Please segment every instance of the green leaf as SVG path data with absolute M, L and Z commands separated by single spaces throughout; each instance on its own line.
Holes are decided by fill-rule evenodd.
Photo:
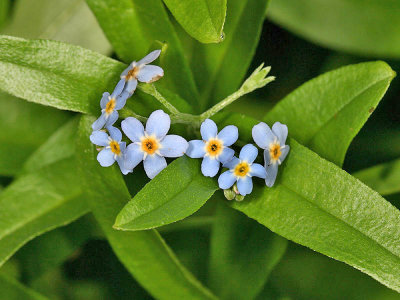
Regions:
M 189 0 L 185 1 L 173 0 L 163 0 L 166 5 L 176 19 L 189 35 L 203 43 L 220 43 L 223 39 L 223 32 L 222 32 L 226 14 L 226 4 L 227 0 Z
M 83 116 L 79 131 L 78 146 L 80 157 L 80 166 L 81 178 L 85 183 L 89 204 L 96 219 L 102 228 L 115 253 L 128 270 L 156 299 L 214 299 L 215 297 L 207 290 L 183 267 L 170 249 L 155 230 L 146 231 L 128 232 L 117 231 L 112 228 L 116 215 L 131 197 L 123 180 L 120 170 L 116 167 L 102 168 L 95 159 L 95 148 L 88 139 L 91 132 L 90 126 L 94 119 Z
M 400 159 L 392 161 L 361 170 L 353 174 L 352 175 L 382 195 L 387 195 L 394 194 L 400 192 Z
M 396 58 L 400 57 L 400 3 L 395 0 L 365 1 L 355 0 L 341 0 L 331 1 L 309 0 L 292 1 L 290 0 L 272 1 L 267 14 L 271 20 L 277 23 L 281 26 L 309 40 L 325 47 L 361 55 L 387 57 L 391 57 Z
M 278 103 L 265 117 L 265 121 L 270 125 L 277 121 L 288 125 L 289 135 L 330 161 L 339 165 L 343 163 L 346 151 L 350 143 L 378 104 L 385 93 L 396 73 L 385 63 L 378 61 L 347 66 L 324 74 L 307 82 L 291 93 Z
M 8 0 L 0 0 L 0 28 L 2 28 L 4 24 L 7 20 L 8 14 L 9 16 L 9 11 L 10 1 Z
M 14 279 L 7 277 L 4 275 L 0 275 L 0 298 L 7 300 L 44 300 L 49 299 L 32 290 L 18 282 Z
M 183 156 L 173 162 L 157 176 L 152 180 L 121 210 L 116 219 L 114 228 L 124 230 L 141 230 L 154 228 L 175 222 L 187 217 L 197 211 L 214 193 L 218 188 L 216 181 L 199 173 L 201 161 L 193 159 Z
M 247 196 L 243 202 L 231 204 L 237 209 L 279 234 L 286 238 L 348 264 L 367 274 L 396 291 L 400 291 L 400 250 L 398 241 L 400 241 L 400 215 L 399 211 L 375 192 L 350 175 L 301 145 L 294 140 L 290 139 L 291 150 L 285 162 L 281 167 L 277 182 L 273 188 L 269 188 L 256 186 L 251 195 Z
M 166 11 L 161 0 L 86 0 L 117 54 L 124 62 L 129 63 L 134 60 L 138 60 L 147 54 L 153 46 L 155 41 L 161 41 L 166 43 L 167 49 L 160 55 L 160 65 L 165 69 L 165 74 L 162 80 L 158 83 L 178 94 L 195 107 L 198 101 L 198 92 L 191 72 L 188 63 L 185 58 L 180 42 L 169 19 Z M 112 21 L 116 19 L 117 17 L 118 21 Z

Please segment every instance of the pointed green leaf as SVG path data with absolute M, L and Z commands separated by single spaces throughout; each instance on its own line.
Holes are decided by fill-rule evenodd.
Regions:
M 0 299 L 9 300 L 44 300 L 49 299 L 41 295 L 35 291 L 23 285 L 14 279 L 7 277 L 4 275 L 0 275 Z

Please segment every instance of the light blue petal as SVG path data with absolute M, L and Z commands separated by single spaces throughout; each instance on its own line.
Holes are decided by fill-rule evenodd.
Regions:
M 278 170 L 278 164 L 273 164 L 269 165 L 266 165 L 265 167 L 266 171 L 266 175 L 265 182 L 268 187 L 272 187 L 274 184 L 277 176 Z
M 137 86 L 137 82 L 138 83 L 136 79 L 132 78 L 133 79 L 128 80 L 126 83 L 124 91 L 128 92 L 131 96 L 135 91 Z
M 117 120 L 119 116 L 118 112 L 115 109 L 107 118 L 106 116 L 106 120 L 105 127 L 107 127 L 112 126 Z
M 121 155 L 116 157 L 118 158 L 116 159 L 119 166 L 122 174 L 126 175 L 131 172 L 133 171 L 129 169 L 126 169 L 125 166 L 125 162 L 124 157 L 125 156 Z
M 101 150 L 97 156 L 97 159 L 101 166 L 105 167 L 109 167 L 110 166 L 114 163 L 115 159 L 114 158 L 114 153 L 110 150 L 112 149 L 108 149 L 104 148 L 106 149 Z
M 265 179 L 266 177 L 266 171 L 265 167 L 259 164 L 255 163 L 254 162 L 251 166 L 250 175 Z
M 217 160 L 224 164 L 226 162 L 230 161 L 233 157 L 235 153 L 233 149 L 226 147 L 225 146 L 221 153 L 217 158 Z
M 220 188 L 223 189 L 227 189 L 231 187 L 236 182 L 236 178 L 231 171 L 226 171 L 220 175 L 218 179 L 218 183 Z
M 164 157 L 162 157 L 156 154 L 152 155 L 148 155 L 144 161 L 144 168 L 147 175 L 150 179 L 152 179 L 158 174 L 166 167 L 167 167 L 167 163 Z
M 223 164 L 223 167 L 231 169 L 233 169 L 237 166 L 236 165 L 240 163 L 240 161 L 237 157 L 233 157 L 231 160 Z
M 133 144 L 133 143 L 127 146 L 124 157 L 125 162 L 124 167 L 126 169 L 132 170 L 143 160 L 144 154 L 142 150 L 141 152 L 140 145 L 134 144 Z
M 183 137 L 176 135 L 167 135 L 161 142 L 161 147 L 159 151 L 162 156 L 167 157 L 179 157 L 185 154 L 186 151 L 188 147 L 188 143 Z
M 123 92 L 122 94 L 117 97 L 116 102 L 115 110 L 119 110 L 123 108 L 125 106 L 126 102 L 130 95 L 128 92 Z
M 120 130 L 112 126 L 108 126 L 110 127 L 107 127 L 108 132 L 110 133 L 110 137 L 114 140 L 118 142 L 120 142 L 122 138 L 122 134 Z
M 270 143 L 274 142 L 275 136 L 267 124 L 266 124 L 262 122 L 253 127 L 252 130 L 252 135 L 253 139 L 258 146 L 263 149 L 269 148 Z
M 162 68 L 158 66 L 152 65 L 147 65 L 143 67 L 142 67 L 139 72 L 137 76 L 137 79 L 141 82 L 150 83 L 156 81 L 162 77 L 164 76 L 164 72 Z
M 281 148 L 281 157 L 280 155 L 279 159 L 281 162 L 282 163 L 284 161 L 290 150 L 290 146 L 289 145 L 285 145 L 284 148 Z
M 272 127 L 272 131 L 277 137 L 280 143 L 280 145 L 285 145 L 288 133 L 288 129 L 286 125 L 279 123 L 281 122 L 275 122 Z
M 129 139 L 133 142 L 140 142 L 141 139 L 144 135 L 144 127 L 142 123 L 138 120 L 137 119 L 132 117 L 127 118 L 121 122 L 121 126 L 122 130 Z
M 90 141 L 94 144 L 100 146 L 108 146 L 109 142 L 108 136 L 107 133 L 106 133 L 102 131 L 94 131 L 90 136 Z
M 219 161 L 215 159 L 211 159 L 209 156 L 205 156 L 202 162 L 201 166 L 201 170 L 204 176 L 210 177 L 214 177 L 218 172 L 220 166 L 220 162 Z
M 137 62 L 137 66 L 138 65 L 148 64 L 152 62 L 158 58 L 161 52 L 161 50 L 155 50 L 151 52 L 143 58 Z
M 204 157 L 205 153 L 205 148 L 204 150 L 205 145 L 204 141 L 200 140 L 193 140 L 188 142 L 188 148 L 186 152 L 186 155 L 192 158 L 199 158 Z
M 247 176 L 243 177 L 238 179 L 237 187 L 240 194 L 244 196 L 251 193 L 253 188 L 252 178 Z
M 125 77 L 128 73 L 129 71 L 133 69 L 133 68 L 136 64 L 136 63 L 134 60 L 121 74 L 121 76 L 120 74 L 121 79 Z
M 230 146 L 236 142 L 238 138 L 238 129 L 237 127 L 233 125 L 230 125 L 225 127 L 219 132 L 217 137 L 223 141 L 224 142 L 224 146 Z
M 99 130 L 103 128 L 106 122 L 106 117 L 105 113 L 102 113 L 100 117 L 92 124 L 92 129 L 95 131 Z
M 165 137 L 169 130 L 171 121 L 169 115 L 167 114 L 162 110 L 155 110 L 149 117 L 146 124 L 146 133 L 149 135 L 154 135 L 159 139 L 161 139 Z
M 214 121 L 213 121 L 210 119 L 206 119 L 206 120 L 202 122 L 200 129 L 201 135 L 203 140 L 207 141 L 211 138 L 215 138 L 217 135 L 218 131 L 217 126 Z
M 101 108 L 104 109 L 106 108 L 106 104 L 108 103 L 110 94 L 108 92 L 104 92 L 101 99 L 100 104 Z
M 270 157 L 270 153 L 268 149 L 266 151 L 265 149 L 263 154 L 264 158 L 264 163 L 265 165 L 269 165 L 270 163 L 271 158 Z
M 114 98 L 120 95 L 122 92 L 124 88 L 125 84 L 125 79 L 120 79 L 120 80 L 117 84 L 111 96 L 111 98 Z
M 240 152 L 239 157 L 242 160 L 244 160 L 251 164 L 256 158 L 258 154 L 258 150 L 255 146 L 251 144 L 247 144 L 242 148 Z

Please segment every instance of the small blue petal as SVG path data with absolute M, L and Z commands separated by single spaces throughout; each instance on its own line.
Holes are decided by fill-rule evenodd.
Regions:
M 161 142 L 161 147 L 159 151 L 162 156 L 167 157 L 179 157 L 185 154 L 186 151 L 188 147 L 188 143 L 183 137 L 176 135 L 167 135 Z
M 123 108 L 125 105 L 127 100 L 130 95 L 128 92 L 123 92 L 122 94 L 117 97 L 116 102 L 115 110 L 119 110 Z
M 110 127 L 107 127 L 108 132 L 109 130 L 110 136 L 113 140 L 114 140 L 118 142 L 120 142 L 122 138 L 122 134 L 119 129 L 116 128 L 112 126 L 108 126 Z
M 255 176 L 264 179 L 266 178 L 266 169 L 262 165 L 255 163 L 254 162 L 251 166 L 250 175 L 253 176 Z
M 141 139 L 144 135 L 144 129 L 143 125 L 140 121 L 135 118 L 131 117 L 127 118 L 121 122 L 121 126 L 122 130 L 129 139 L 133 142 L 140 142 Z
M 106 108 L 106 104 L 108 103 L 110 94 L 108 92 L 104 92 L 101 99 L 100 104 L 101 108 L 104 109 Z
M 142 150 L 141 152 L 140 145 L 135 144 L 131 143 L 126 149 L 124 158 L 125 162 L 124 167 L 127 169 L 132 170 L 143 160 L 144 154 Z
M 243 177 L 238 179 L 237 187 L 240 194 L 244 196 L 251 193 L 253 188 L 253 185 L 251 177 L 247 176 Z
M 230 148 L 226 147 L 222 150 L 222 152 L 217 158 L 217 160 L 224 164 L 224 163 L 229 161 L 233 158 L 234 154 L 234 150 Z
M 106 122 L 106 117 L 105 113 L 102 113 L 100 117 L 92 124 L 92 129 L 95 131 L 99 130 L 103 128 Z
M 230 146 L 236 142 L 238 138 L 238 129 L 237 127 L 233 125 L 230 125 L 225 127 L 219 132 L 217 137 L 223 141 L 224 145 L 229 147 Z
M 186 150 L 186 155 L 192 158 L 199 158 L 204 157 L 205 153 L 205 148 L 204 150 L 205 145 L 204 141 L 200 140 L 193 140 L 188 142 L 189 145 L 187 151 Z
M 124 156 L 122 155 L 119 156 L 118 155 L 116 159 L 122 173 L 122 174 L 126 175 L 131 172 L 133 171 L 125 168 L 125 163 Z
M 240 152 L 239 157 L 242 160 L 244 160 L 251 164 L 256 158 L 258 154 L 258 150 L 255 146 L 251 144 L 247 144 L 242 148 Z
M 237 157 L 233 157 L 232 159 L 227 162 L 223 164 L 223 167 L 231 169 L 231 170 L 235 168 L 236 166 L 236 165 L 240 163 L 240 161 Z
M 97 156 L 97 159 L 101 166 L 105 167 L 109 167 L 110 166 L 114 163 L 115 159 L 114 158 L 114 153 L 110 150 L 112 149 L 108 149 L 104 148 L 106 149 L 101 150 Z
M 128 73 L 129 71 L 133 69 L 133 68 L 136 64 L 135 60 L 134 62 L 133 62 L 122 72 L 120 76 L 121 78 L 121 79 L 125 77 Z
M 161 50 L 155 50 L 151 52 L 143 58 L 137 62 L 137 65 L 141 65 L 148 64 L 152 62 L 158 58 L 161 52 Z
M 111 98 L 114 98 L 120 95 L 122 92 L 124 88 L 125 84 L 125 79 L 120 79 L 120 80 L 117 84 L 111 96 Z
M 226 171 L 220 175 L 218 179 L 218 183 L 220 188 L 223 189 L 227 189 L 229 188 L 235 183 L 236 179 L 236 178 L 231 171 Z
M 285 159 L 290 150 L 290 146 L 289 145 L 285 145 L 283 149 L 281 146 L 281 157 L 280 155 L 279 159 L 281 162 L 282 163 Z
M 281 122 L 275 122 L 272 127 L 272 131 L 277 137 L 279 141 L 280 145 L 285 145 L 286 140 L 288 133 L 288 129 L 286 125 L 279 123 Z
M 169 115 L 167 114 L 162 110 L 155 110 L 149 117 L 146 124 L 146 133 L 149 135 L 154 135 L 159 139 L 161 139 L 165 137 L 169 130 L 171 121 Z
M 137 79 L 141 82 L 150 83 L 155 81 L 164 76 L 164 72 L 162 68 L 158 66 L 152 65 L 147 65 L 143 67 L 142 67 L 139 72 L 137 76 Z
M 107 133 L 106 133 L 102 131 L 94 131 L 90 136 L 90 141 L 94 144 L 100 146 L 108 146 L 109 142 L 108 136 Z
M 268 149 L 266 151 L 265 149 L 263 154 L 264 158 L 264 163 L 265 165 L 269 165 L 271 160 L 270 155 L 270 153 Z
M 202 122 L 200 129 L 201 134 L 202 138 L 204 141 L 208 141 L 211 138 L 215 138 L 217 135 L 218 130 L 216 125 L 215 122 L 210 119 L 206 119 L 206 120 Z
M 133 78 L 131 79 L 126 82 L 125 89 L 124 91 L 128 92 L 131 96 L 135 91 L 137 86 L 137 82 L 138 83 L 136 79 Z
M 106 120 L 105 127 L 108 127 L 113 125 L 117 120 L 119 116 L 118 112 L 115 110 L 107 117 L 106 115 Z
M 201 170 L 203 175 L 209 177 L 214 177 L 218 172 L 220 166 L 220 162 L 219 161 L 215 159 L 211 159 L 209 156 L 205 156 L 202 162 L 201 166 Z
M 267 124 L 266 124 L 262 122 L 253 127 L 252 130 L 252 136 L 255 142 L 260 148 L 265 149 L 269 148 L 270 143 L 274 142 L 275 136 Z
M 278 164 L 273 164 L 269 165 L 266 165 L 265 167 L 266 171 L 266 175 L 265 182 L 268 187 L 272 187 L 274 184 L 277 176 L 278 170 Z
M 144 161 L 144 168 L 147 175 L 150 179 L 152 179 L 164 169 L 167 165 L 165 158 L 160 156 L 156 154 L 152 155 L 148 155 Z

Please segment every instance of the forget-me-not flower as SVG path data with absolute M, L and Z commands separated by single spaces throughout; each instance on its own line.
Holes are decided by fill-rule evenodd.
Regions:
M 91 133 L 90 139 L 93 144 L 104 147 L 97 155 L 97 159 L 101 166 L 106 167 L 110 167 L 116 160 L 122 172 L 125 175 L 130 172 L 124 167 L 124 154 L 126 147 L 126 143 L 121 141 L 122 137 L 120 130 L 111 126 L 107 128 L 110 135 L 103 131 L 98 130 Z
M 289 145 L 285 144 L 287 138 L 288 132 L 287 126 L 278 122 L 274 123 L 271 130 L 269 126 L 262 122 L 253 127 L 252 131 L 252 135 L 255 142 L 260 148 L 264 149 L 264 153 L 265 167 L 267 174 L 265 181 L 267 186 L 271 187 L 274 185 L 278 171 L 278 166 L 283 162 L 287 155 L 290 149 Z
M 161 50 L 155 50 L 150 53 L 146 56 L 140 60 L 138 62 L 134 61 L 125 69 L 121 75 L 121 80 L 122 78 L 126 82 L 124 91 L 128 92 L 131 96 L 133 94 L 137 86 L 138 81 L 142 82 L 149 83 L 156 81 L 164 75 L 164 71 L 161 67 L 153 65 L 147 65 L 159 57 Z
M 102 129 L 104 127 L 108 127 L 114 124 L 118 118 L 118 110 L 123 108 L 129 95 L 128 93 L 122 93 L 125 84 L 124 80 L 120 80 L 111 95 L 107 92 L 103 93 L 100 103 L 102 115 L 92 124 L 92 128 L 94 131 Z
M 189 147 L 186 153 L 190 158 L 203 158 L 201 169 L 204 176 L 213 177 L 217 174 L 221 163 L 223 164 L 231 159 L 234 155 L 234 149 L 228 148 L 238 140 L 238 131 L 237 127 L 233 125 L 229 125 L 225 127 L 218 133 L 217 125 L 210 119 L 206 119 L 201 125 L 200 131 L 203 140 L 193 140 L 189 142 Z
M 219 187 L 222 189 L 227 189 L 231 187 L 237 181 L 237 188 L 240 194 L 244 196 L 251 193 L 253 188 L 252 177 L 254 176 L 265 179 L 266 177 L 266 172 L 265 168 L 261 165 L 257 163 L 253 163 L 256 158 L 258 154 L 258 150 L 255 146 L 251 144 L 246 144 L 241 150 L 238 158 L 234 157 L 228 162 L 222 166 L 231 169 L 226 171 L 220 175 L 218 179 Z
M 132 142 L 127 148 L 125 158 L 125 168 L 132 170 L 143 160 L 145 172 L 150 179 L 154 178 L 157 174 L 167 166 L 166 157 L 179 157 L 184 154 L 188 147 L 187 141 L 183 138 L 177 135 L 166 135 L 170 127 L 170 116 L 161 110 L 157 110 L 150 115 L 147 121 L 145 129 L 141 122 L 135 118 L 129 117 L 122 121 L 121 126 L 123 131 Z

